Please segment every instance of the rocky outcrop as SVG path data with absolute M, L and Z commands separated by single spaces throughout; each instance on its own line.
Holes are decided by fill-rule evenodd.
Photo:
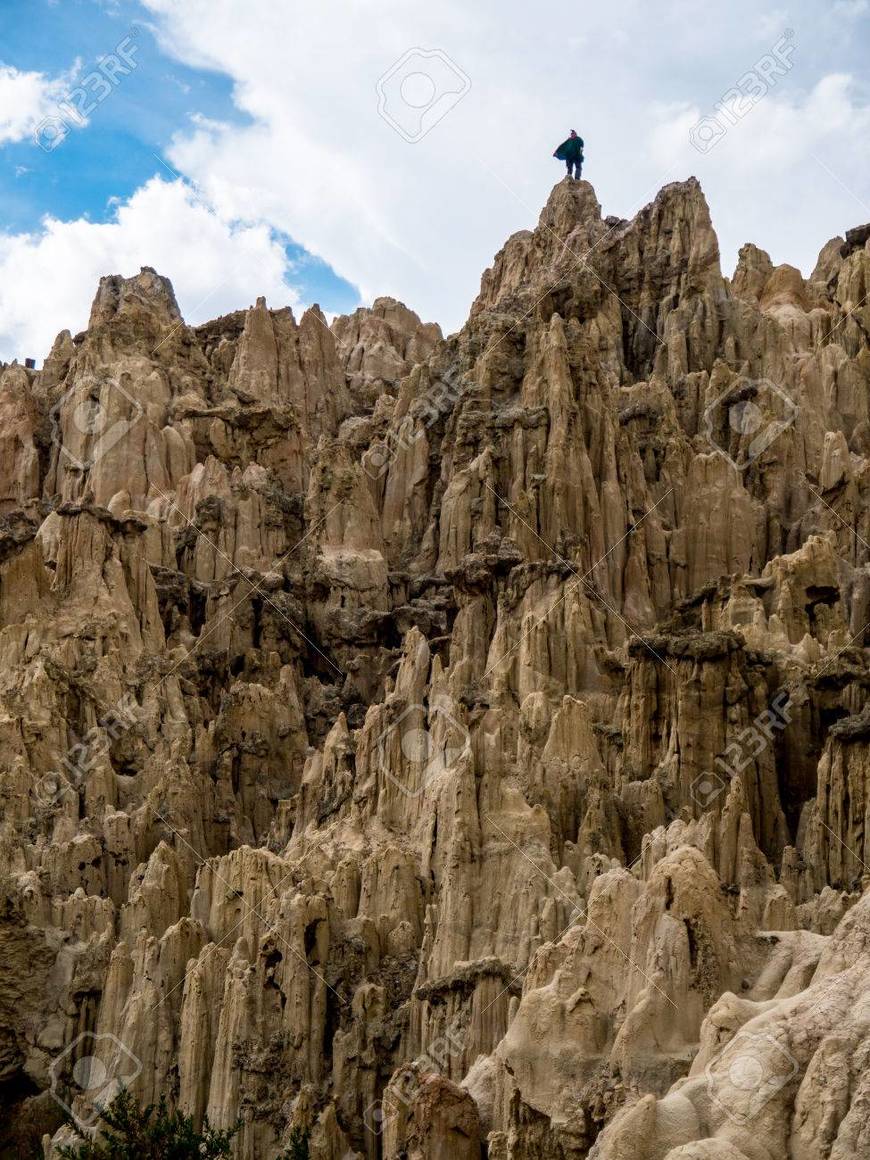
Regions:
M 0 1103 L 0 1151 L 68 1139 L 64 1109 L 84 1128 L 117 1082 L 238 1131 L 238 1160 L 273 1160 L 297 1128 L 317 1158 L 754 1160 L 867 1156 L 868 727 L 870 254 L 856 232 L 826 245 L 809 280 L 749 244 L 726 279 L 703 191 L 694 179 L 668 186 L 632 222 L 604 218 L 591 185 L 568 180 L 555 187 L 536 228 L 511 237 L 486 274 L 466 327 L 448 338 L 391 298 L 337 320 L 257 305 L 195 328 L 185 325 L 168 282 L 153 271 L 102 280 L 85 333 L 60 335 L 42 370 L 0 367 Z
M 371 408 L 381 394 L 396 394 L 402 379 L 417 365 L 427 360 L 443 336 L 437 324 L 423 323 L 415 313 L 393 298 L 381 297 L 375 300 L 371 308 L 360 308 L 351 315 L 337 317 L 331 327 L 339 358 L 346 372 L 348 387 L 363 409 Z

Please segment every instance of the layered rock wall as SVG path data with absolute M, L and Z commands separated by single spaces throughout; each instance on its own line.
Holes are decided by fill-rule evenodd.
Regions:
M 668 186 L 631 222 L 603 218 L 591 185 L 567 180 L 555 187 L 536 229 L 513 236 L 495 259 L 464 329 L 448 339 L 391 298 L 336 321 L 257 305 L 194 329 L 184 324 L 168 282 L 152 270 L 102 280 L 85 333 L 60 335 L 42 371 L 0 367 L 0 1087 L 6 1150 L 66 1139 L 61 1102 L 87 1127 L 100 1094 L 81 1082 L 90 1073 L 239 1130 L 238 1160 L 273 1160 L 295 1126 L 319 1160 L 429 1158 L 723 1160 L 868 1156 L 868 741 L 870 256 L 867 244 L 828 243 L 810 279 L 747 245 L 732 280 L 723 276 L 707 205 L 695 179 Z

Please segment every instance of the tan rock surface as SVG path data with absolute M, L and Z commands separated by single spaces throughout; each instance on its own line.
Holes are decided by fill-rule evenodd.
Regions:
M 828 242 L 810 280 L 749 244 L 729 281 L 698 181 L 672 183 L 630 223 L 603 218 L 591 185 L 567 180 L 555 187 L 536 228 L 511 237 L 486 274 L 466 327 L 448 338 L 391 298 L 334 321 L 257 304 L 194 329 L 183 322 L 168 281 L 153 271 L 101 280 L 86 333 L 60 335 L 41 372 L 0 366 L 0 1149 L 65 1138 L 57 1096 L 86 1124 L 100 1091 L 82 1089 L 82 1060 L 96 1059 L 105 1077 L 226 1127 L 241 1117 L 237 1160 L 274 1160 L 296 1126 L 318 1160 L 583 1160 L 838 1160 L 870 1156 L 868 625 L 870 618 L 870 321 L 867 246 Z

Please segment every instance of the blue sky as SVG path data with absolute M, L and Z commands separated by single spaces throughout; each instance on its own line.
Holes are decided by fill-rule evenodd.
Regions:
M 225 121 L 235 118 L 230 79 L 217 73 L 193 70 L 162 55 L 149 28 L 153 21 L 138 3 L 109 8 L 92 0 L 29 0 L 25 3 L 2 0 L 0 60 L 17 68 L 55 75 L 67 71 L 77 57 L 87 68 L 131 31 L 135 36 L 137 68 L 117 88 L 117 92 L 96 111 L 86 132 L 72 132 L 61 149 L 51 154 L 34 148 L 30 138 L 7 146 L 0 181 L 0 221 L 5 230 L 33 230 L 46 212 L 68 219 L 85 215 L 97 218 L 110 211 L 111 198 L 126 198 L 152 175 L 162 172 L 160 161 L 173 132 L 194 112 Z
M 61 327 L 81 328 L 99 276 L 154 265 L 173 280 L 184 315 L 194 324 L 266 294 L 270 304 L 344 312 L 379 294 L 392 294 L 450 331 L 462 323 L 486 265 L 511 232 L 532 226 L 560 170 L 549 154 L 573 125 L 587 141 L 587 171 L 606 213 L 633 215 L 666 181 L 698 175 L 710 203 L 727 274 L 743 241 L 752 241 L 808 273 L 825 240 L 870 219 L 870 87 L 870 0 L 735 0 L 723 7 L 702 0 L 545 0 L 532 11 L 523 0 L 317 0 L 5 0 L 0 0 L 0 358 L 43 356 Z M 51 152 L 36 146 L 33 131 L 125 36 L 133 34 L 136 66 Z M 742 106 L 736 85 L 758 90 L 758 68 L 767 77 L 757 98 Z M 786 43 L 785 67 L 764 69 Z M 427 107 L 426 85 L 434 86 L 440 102 Z M 714 140 L 693 142 L 699 124 Z
M 162 51 L 155 37 L 153 14 L 136 2 L 103 3 L 98 0 L 0 0 L 0 63 L 53 76 L 67 72 L 78 58 L 85 74 L 124 37 L 131 34 L 136 68 L 118 84 L 115 92 L 93 113 L 85 130 L 71 132 L 59 148 L 51 153 L 35 147 L 30 136 L 0 149 L 0 233 L 37 232 L 46 213 L 63 220 L 83 218 L 95 222 L 112 220 L 118 201 L 124 201 L 154 176 L 173 181 L 176 172 L 165 156 L 171 139 L 194 115 L 241 127 L 251 122 L 232 102 L 233 80 L 216 70 L 190 67 Z M 328 312 L 347 312 L 361 303 L 358 290 L 281 231 L 274 231 L 288 258 L 287 278 L 305 303 L 318 301 Z

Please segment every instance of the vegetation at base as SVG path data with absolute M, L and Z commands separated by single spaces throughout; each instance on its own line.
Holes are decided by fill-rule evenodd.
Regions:
M 158 1104 L 139 1109 L 130 1092 L 123 1088 L 110 1105 L 101 1111 L 99 1118 L 100 1130 L 98 1138 L 59 1147 L 59 1155 L 65 1160 L 220 1160 L 231 1155 L 231 1143 L 241 1126 L 241 1120 L 228 1130 L 213 1129 L 206 1118 L 201 1132 L 195 1129 L 193 1119 L 178 1111 L 170 1112 L 163 1097 Z M 288 1143 L 278 1160 L 310 1160 L 309 1134 L 295 1127 L 291 1132 Z
M 164 1098 L 157 1104 L 140 1109 L 129 1092 L 123 1088 L 110 1105 L 101 1111 L 99 1116 L 100 1132 L 96 1139 L 61 1147 L 58 1154 L 65 1160 L 218 1160 L 231 1155 L 231 1143 L 239 1128 L 239 1124 L 227 1130 L 214 1129 L 205 1121 L 201 1132 L 196 1130 L 192 1118 L 178 1111 L 169 1112 Z
M 310 1160 L 310 1153 L 308 1141 L 309 1135 L 303 1132 L 298 1128 L 295 1128 L 291 1131 L 287 1147 L 278 1160 Z

